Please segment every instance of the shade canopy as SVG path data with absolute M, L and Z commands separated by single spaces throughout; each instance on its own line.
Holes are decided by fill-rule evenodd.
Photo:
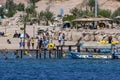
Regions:
M 112 19 L 108 18 L 79 18 L 72 21 L 75 22 L 88 22 L 101 21 L 112 21 Z
M 120 19 L 120 16 L 118 16 L 114 18 L 119 19 Z

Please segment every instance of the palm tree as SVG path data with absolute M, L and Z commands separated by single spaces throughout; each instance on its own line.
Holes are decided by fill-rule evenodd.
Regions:
M 90 11 L 92 11 L 93 13 L 95 6 L 95 0 L 89 0 L 88 3 L 89 8 L 90 6 Z
M 53 23 L 55 18 L 54 17 L 54 13 L 53 13 L 49 11 L 41 11 L 38 16 L 39 20 L 39 22 L 42 20 L 46 22 L 46 25 L 49 25 L 48 21 L 49 23 L 49 20 L 52 24 Z
M 70 12 L 71 13 L 77 18 L 79 18 L 81 15 L 81 11 L 79 9 L 75 8 L 73 9 L 71 9 Z
M 0 17 L 3 18 L 4 16 L 4 7 L 2 7 L 4 6 L 0 7 Z
M 45 13 L 45 17 L 46 25 L 48 25 L 49 20 L 52 24 L 54 22 L 55 16 L 54 18 L 54 13 L 50 12 L 51 11 L 46 11 Z

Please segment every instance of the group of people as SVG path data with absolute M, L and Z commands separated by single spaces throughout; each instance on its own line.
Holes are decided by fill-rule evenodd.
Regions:
M 52 41 L 49 36 L 46 36 L 46 34 L 44 34 L 40 37 L 38 37 L 35 39 L 33 38 L 21 39 L 19 43 L 20 48 L 26 48 L 27 46 L 27 49 L 44 49 L 42 48 L 46 49 L 50 48 L 49 43 L 53 44 L 52 45 L 53 48 L 55 45 Z M 36 48 L 35 46 L 36 44 Z M 47 33 L 47 35 L 48 35 L 48 34 Z
M 108 37 L 108 42 L 110 45 L 112 42 L 112 36 L 111 35 L 107 36 L 106 34 L 103 35 L 103 40 L 107 37 Z
M 35 38 L 31 38 L 21 39 L 19 43 L 19 47 L 22 48 L 35 49 L 39 49 L 43 48 L 46 49 L 51 48 L 55 48 L 55 44 L 52 42 L 52 38 L 50 36 L 48 32 L 47 32 L 45 33 L 44 33 L 38 37 L 34 39 Z M 61 45 L 65 45 L 65 34 L 63 33 L 59 33 L 58 40 L 58 44 Z
M 60 34 L 62 33 L 59 33 L 58 41 L 59 45 L 65 45 L 65 34 L 64 33 Z
M 31 45 L 33 50 L 34 48 L 35 41 L 32 37 L 31 40 L 29 37 L 27 40 L 27 48 L 30 49 Z M 22 48 L 22 47 L 25 48 L 25 44 L 26 46 L 25 42 L 26 44 L 25 39 L 21 39 L 19 43 L 19 47 Z

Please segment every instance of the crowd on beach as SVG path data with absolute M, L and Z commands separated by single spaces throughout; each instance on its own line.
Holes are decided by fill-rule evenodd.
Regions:
M 49 35 L 49 33 L 47 31 L 41 34 L 40 35 L 40 36 L 35 38 L 31 37 L 24 38 L 20 38 L 19 46 L 22 50 L 22 48 L 25 49 L 23 48 L 32 49 L 45 49 L 54 48 L 55 50 L 56 46 L 56 45 L 53 41 L 51 37 L 51 35 Z M 60 32 L 58 38 L 58 44 L 61 45 L 65 45 L 65 34 Z

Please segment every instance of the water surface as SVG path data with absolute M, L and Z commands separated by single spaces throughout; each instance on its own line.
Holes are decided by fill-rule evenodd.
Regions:
M 119 78 L 120 74 L 120 60 L 96 60 L 78 59 L 49 59 L 43 60 L 45 59 L 40 60 L 32 59 L 14 59 L 10 59 L 6 60 L 2 59 L 0 61 L 0 80 L 120 80 Z

